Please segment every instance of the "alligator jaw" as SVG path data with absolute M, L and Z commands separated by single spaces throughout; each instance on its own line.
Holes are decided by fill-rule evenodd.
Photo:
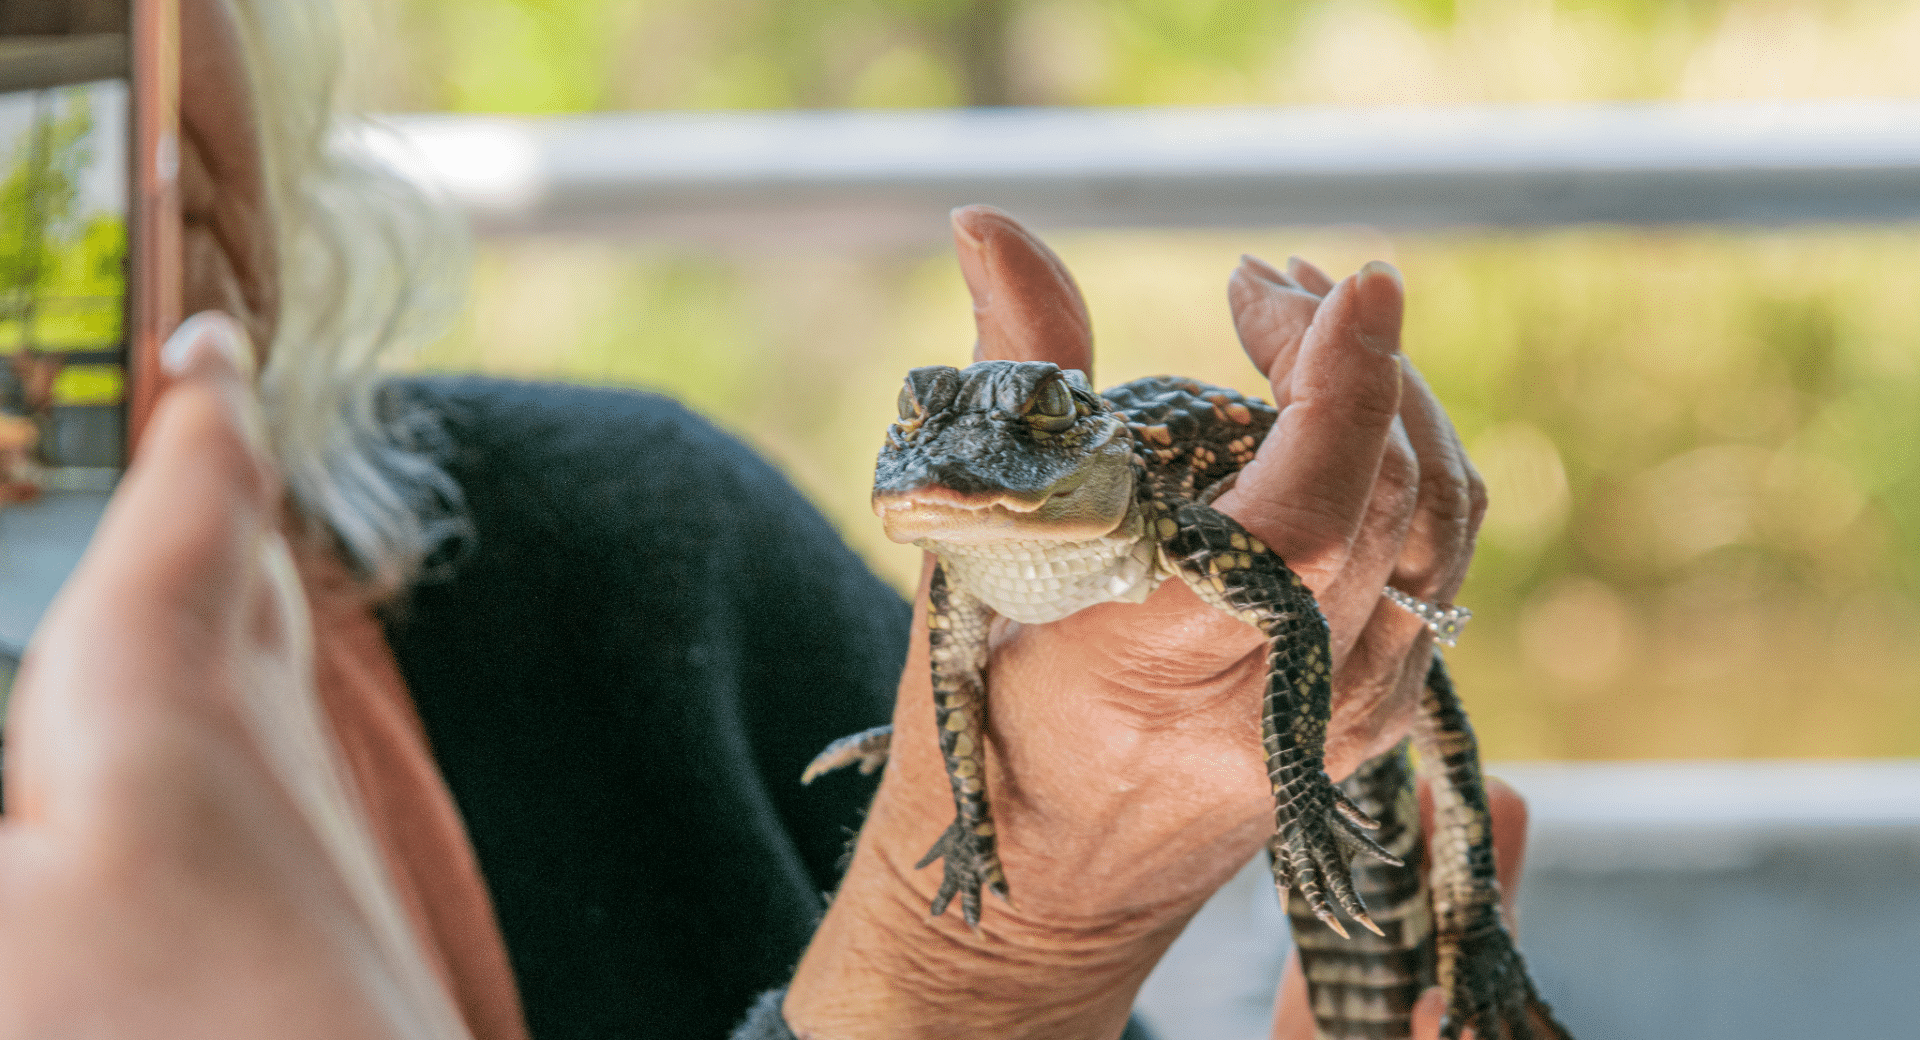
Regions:
M 1085 541 L 1109 534 L 1125 517 L 1125 500 L 1122 496 L 1117 512 L 1094 500 L 1091 489 L 1077 488 L 1033 499 L 1006 493 L 966 494 L 936 485 L 904 492 L 876 493 L 872 503 L 890 540 L 906 544 L 927 540 L 960 543 L 977 543 L 1036 540 Z

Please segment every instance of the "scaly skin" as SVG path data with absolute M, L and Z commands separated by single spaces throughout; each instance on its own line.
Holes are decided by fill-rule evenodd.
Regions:
M 1095 396 L 1078 376 L 1042 363 L 982 362 L 962 371 L 936 365 L 911 372 L 876 470 L 875 505 L 893 538 L 922 545 L 938 556 L 929 592 L 929 642 L 941 748 L 955 803 L 955 819 L 918 865 L 944 860 L 945 877 L 930 910 L 938 917 L 957 895 L 967 924 L 978 926 L 982 887 L 1008 899 L 985 784 L 987 632 L 996 612 L 1030 624 L 1052 621 L 1099 601 L 1140 601 L 1163 579 L 1177 575 L 1206 602 L 1262 631 L 1270 647 L 1261 732 L 1275 804 L 1273 875 L 1295 921 L 1321 1035 L 1332 1040 L 1407 1036 L 1412 1002 L 1436 977 L 1452 997 L 1448 1036 L 1471 1024 L 1483 1039 L 1565 1040 L 1533 989 L 1498 917 L 1489 822 L 1473 737 L 1436 656 L 1417 739 L 1440 811 L 1429 901 L 1417 867 L 1420 834 L 1405 746 L 1362 767 L 1340 790 L 1323 769 L 1332 667 L 1327 626 L 1310 591 L 1277 555 L 1211 503 L 1249 462 L 1276 419 L 1272 407 L 1229 390 L 1168 377 L 1137 380 Z M 891 730 L 882 727 L 835 742 L 808 768 L 804 779 L 855 762 L 869 772 L 887 757 Z M 1339 913 L 1374 932 L 1349 939 Z
M 1272 407 L 1232 391 L 1177 378 L 1139 380 L 1096 396 L 1080 376 L 1043 363 L 983 362 L 963 371 L 935 366 L 912 371 L 901 393 L 901 420 L 890 429 L 876 468 L 875 502 L 893 537 L 922 544 L 938 555 L 928 619 L 937 716 L 956 817 L 920 865 L 944 859 L 946 875 L 931 908 L 939 915 L 957 895 L 968 925 L 977 925 L 982 887 L 1007 897 L 1008 887 L 998 861 L 984 773 L 986 632 L 994 612 L 1033 624 L 1057 619 L 1096 602 L 1143 599 L 1160 580 L 1177 575 L 1208 602 L 1261 630 L 1269 644 L 1269 677 L 1262 715 L 1263 739 L 1275 804 L 1276 881 L 1283 888 L 1297 886 L 1321 919 L 1341 931 L 1338 913 L 1374 928 L 1349 879 L 1357 850 L 1398 863 L 1366 835 L 1373 822 L 1336 791 L 1324 770 L 1324 746 L 1331 699 L 1330 635 L 1311 593 L 1276 554 L 1208 504 L 1250 459 L 1276 419 Z M 870 733 L 833 744 L 807 771 L 807 777 L 855 760 L 870 768 L 885 752 L 884 739 Z
M 1351 881 L 1353 850 L 1364 850 L 1385 861 L 1401 862 L 1365 833 L 1374 823 L 1331 784 L 1324 770 L 1323 755 L 1330 708 L 1331 666 L 1327 626 L 1305 585 L 1271 552 L 1226 515 L 1192 501 L 1170 508 L 1156 500 L 1154 525 L 1163 533 L 1161 552 L 1202 600 L 1259 628 L 1268 638 L 1268 681 L 1262 717 L 1263 743 L 1275 805 L 1275 835 L 1270 845 L 1276 886 L 1283 892 L 1294 887 L 1314 915 L 1344 936 L 1333 905 L 1371 930 L 1377 930 Z
M 1366 897 L 1386 935 L 1343 941 L 1321 925 L 1297 896 L 1288 906 L 1320 1040 L 1398 1040 L 1409 1036 L 1411 1006 L 1426 987 L 1440 984 L 1449 996 L 1443 1036 L 1456 1040 L 1470 1027 L 1476 1036 L 1517 1040 L 1571 1040 L 1536 992 L 1500 915 L 1491 821 L 1475 740 L 1441 659 L 1435 655 L 1413 737 L 1435 804 L 1435 833 L 1424 884 L 1415 863 L 1421 835 L 1406 742 L 1362 766 L 1341 788 L 1382 824 L 1378 839 L 1410 866 L 1363 864 L 1355 869 L 1355 887 Z
M 1511 1037 L 1515 1040 L 1572 1040 L 1537 994 L 1511 936 L 1500 916 L 1500 891 L 1495 871 L 1491 819 L 1476 739 L 1439 654 L 1434 655 L 1414 736 L 1434 802 L 1435 830 L 1428 886 L 1436 925 L 1436 977 L 1450 998 L 1443 1037 L 1459 1040 L 1462 1030 L 1470 1027 L 1478 1038 Z
M 1286 902 L 1294 939 L 1300 955 L 1318 1035 L 1325 1040 L 1379 1040 L 1409 1036 L 1413 1004 L 1434 979 L 1432 913 L 1418 868 L 1421 836 L 1412 769 L 1404 740 L 1392 750 L 1363 764 L 1340 788 L 1382 825 L 1375 838 L 1404 862 L 1400 866 L 1362 861 L 1353 868 L 1354 887 L 1369 907 L 1382 935 L 1358 934 L 1346 940 L 1321 923 L 1297 894 Z
M 915 868 L 923 868 L 937 859 L 944 859 L 945 877 L 930 909 L 934 917 L 943 913 L 956 893 L 960 896 L 963 916 L 972 927 L 980 917 L 980 890 L 983 885 L 1005 900 L 1009 896 L 997 853 L 985 782 L 986 708 L 985 670 L 992 610 L 966 591 L 950 587 L 942 567 L 936 566 L 930 583 L 928 620 L 931 664 L 940 745 L 956 807 L 956 819 Z

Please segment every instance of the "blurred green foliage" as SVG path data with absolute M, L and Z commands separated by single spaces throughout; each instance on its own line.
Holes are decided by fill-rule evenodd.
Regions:
M 1399 264 L 1410 288 L 1407 348 L 1450 410 L 1494 497 L 1474 571 L 1460 598 L 1478 614 L 1452 659 L 1493 757 L 1920 755 L 1920 265 L 1913 228 L 1775 232 L 1569 230 L 1543 234 L 1387 236 L 1369 230 L 1054 236 L 1087 295 L 1100 342 L 1100 384 L 1167 370 L 1263 391 L 1235 348 L 1223 287 L 1239 253 L 1308 255 L 1341 273 L 1376 255 Z M 534 112 L 741 106 L 939 105 L 997 100 L 1045 104 L 1392 103 L 1920 94 L 1920 2 L 1733 3 L 1728 0 L 1384 0 L 1254 4 L 1209 0 L 847 0 L 579 0 L 393 0 L 374 14 L 389 44 L 364 53 L 368 107 Z M 692 254 L 658 244 L 527 241 L 484 245 L 469 318 L 420 365 L 666 388 L 750 440 L 782 465 L 886 575 L 904 586 L 917 572 L 917 551 L 884 543 L 866 505 L 870 467 L 902 373 L 913 364 L 965 362 L 972 338 L 969 304 L 951 257 L 942 255 Z
M 124 216 L 100 211 L 80 212 L 81 181 L 95 158 L 93 100 L 84 91 L 43 91 L 34 118 L 0 154 L 6 170 L 0 178 L 0 355 L 28 346 L 38 349 L 101 349 L 117 344 L 121 336 L 126 230 Z
M 1406 347 L 1448 406 L 1493 495 L 1477 561 L 1462 598 L 1478 615 L 1454 658 L 1491 752 L 1500 757 L 1768 756 L 1920 753 L 1920 425 L 1920 264 L 1907 233 L 1666 234 L 1576 232 L 1511 238 L 1403 238 L 1267 232 L 1238 235 L 1074 235 L 1055 240 L 1088 296 L 1100 344 L 1101 384 L 1168 370 L 1264 392 L 1235 347 L 1222 289 L 1239 252 L 1308 254 L 1344 271 L 1377 254 L 1399 263 L 1411 288 Z M 470 321 L 422 360 L 428 366 L 667 388 L 777 460 L 888 577 L 905 587 L 917 573 L 917 551 L 884 542 L 866 506 L 870 469 L 901 373 L 914 364 L 965 363 L 973 336 L 966 294 L 950 257 L 695 259 L 665 251 L 558 243 L 524 243 L 487 250 Z
M 617 109 L 939 106 L 958 104 L 1256 104 L 1367 101 L 1412 104 L 1685 97 L 1920 95 L 1920 4 L 1904 0 L 1303 0 L 1279 4 L 1234 0 L 366 0 L 368 25 L 356 54 L 357 100 L 379 109 L 546 113 Z

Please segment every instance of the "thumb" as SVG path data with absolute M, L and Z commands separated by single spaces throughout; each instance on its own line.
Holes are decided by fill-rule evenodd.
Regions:
M 974 205 L 954 210 L 951 220 L 961 269 L 973 300 L 978 339 L 975 360 L 1049 361 L 1064 369 L 1078 369 L 1092 379 L 1092 332 L 1087 310 L 1077 285 L 1059 257 L 1011 216 L 990 206 Z
M 55 795 L 85 798 L 92 784 L 124 771 L 129 749 L 144 746 L 140 728 L 183 711 L 226 718 L 234 713 L 209 666 L 245 635 L 261 593 L 260 563 L 269 540 L 277 540 L 281 487 L 265 449 L 264 423 L 252 391 L 251 351 L 239 326 L 223 314 L 204 313 L 184 322 L 161 351 L 167 384 L 135 456 L 82 559 L 49 610 L 26 653 L 9 708 L 5 785 L 10 818 L 56 811 Z
M 107 585 L 108 577 L 122 585 L 115 596 L 143 592 L 169 607 L 188 603 L 202 609 L 231 603 L 253 565 L 255 542 L 277 528 L 282 487 L 268 450 L 265 423 L 253 387 L 253 352 L 239 323 L 221 312 L 196 313 L 179 327 L 160 352 L 167 385 L 130 466 L 72 583 L 78 595 Z

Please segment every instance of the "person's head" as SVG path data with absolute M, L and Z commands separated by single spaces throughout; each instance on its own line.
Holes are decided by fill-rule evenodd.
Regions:
M 299 513 L 337 538 L 348 557 L 374 588 L 389 592 L 404 583 L 447 531 L 457 492 L 419 442 L 418 420 L 376 394 L 383 355 L 436 329 L 460 289 L 465 257 L 462 230 L 443 208 L 357 145 L 369 129 L 336 120 L 335 105 L 342 54 L 333 0 L 180 0 L 184 314 L 213 308 L 234 314 L 252 336 L 274 445 Z

